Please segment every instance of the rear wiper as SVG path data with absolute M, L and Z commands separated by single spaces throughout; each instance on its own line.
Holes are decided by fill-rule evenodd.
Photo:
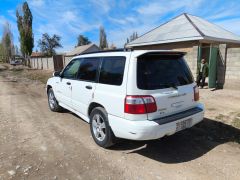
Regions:
M 169 87 L 175 88 L 173 89 L 178 89 L 177 85 L 173 83 L 170 82 L 170 83 L 159 84 L 162 86 Z

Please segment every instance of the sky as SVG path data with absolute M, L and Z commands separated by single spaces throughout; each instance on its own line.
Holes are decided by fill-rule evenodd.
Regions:
M 37 42 L 41 37 L 43 33 L 47 33 L 51 35 L 56 34 L 60 36 L 63 47 L 57 50 L 59 52 L 65 52 L 73 49 L 77 42 L 77 36 L 81 34 L 88 37 L 95 44 L 99 45 L 99 27 L 104 26 L 106 32 L 109 45 L 113 44 L 120 48 L 125 44 L 126 40 L 133 32 L 137 32 L 139 36 L 182 13 L 187 13 L 201 17 L 213 23 L 217 24 L 230 31 L 240 36 L 240 0 L 150 0 L 152 1 L 146 0 L 27 0 L 33 16 L 34 50 L 39 49 L 37 46 Z M 9 21 L 14 38 L 14 44 L 19 45 L 19 36 L 16 21 L 16 9 L 21 7 L 23 0 L 0 0 L 0 39 L 2 35 L 2 28 L 6 21 Z

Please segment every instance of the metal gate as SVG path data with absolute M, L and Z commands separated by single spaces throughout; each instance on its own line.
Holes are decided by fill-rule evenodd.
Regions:
M 53 58 L 54 67 L 54 71 L 61 71 L 63 68 L 63 56 L 61 55 L 54 55 Z
M 219 51 L 218 47 L 214 47 L 212 44 L 210 48 L 209 64 L 209 80 L 208 84 L 209 88 L 214 88 L 218 87 L 216 86 L 217 76 L 217 59 L 218 51 Z

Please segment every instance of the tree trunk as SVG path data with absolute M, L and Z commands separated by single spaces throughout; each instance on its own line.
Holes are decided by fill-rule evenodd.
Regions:
M 25 55 L 27 54 L 23 55 L 24 59 L 24 66 L 27 66 L 27 55 Z
M 28 67 L 31 68 L 30 57 L 31 56 L 27 56 L 27 59 Z

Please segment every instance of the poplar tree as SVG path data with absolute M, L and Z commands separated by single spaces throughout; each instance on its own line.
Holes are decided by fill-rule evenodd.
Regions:
M 102 51 L 103 50 L 107 48 L 108 48 L 108 46 L 107 37 L 103 26 L 100 27 L 99 42 L 99 47 Z
M 33 19 L 32 14 L 27 2 L 24 2 L 21 8 L 16 11 L 17 23 L 19 33 L 20 37 L 19 39 L 20 43 L 20 49 L 23 56 L 28 59 L 28 64 L 26 65 L 30 66 L 30 60 L 29 58 L 32 53 L 32 52 L 34 45 L 34 37 L 32 29 L 32 21 Z

